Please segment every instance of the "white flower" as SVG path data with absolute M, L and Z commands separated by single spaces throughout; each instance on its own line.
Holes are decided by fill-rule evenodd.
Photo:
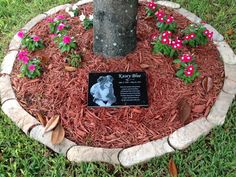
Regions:
M 72 10 L 76 10 L 78 8 L 77 5 L 73 5 L 72 8 Z
M 68 7 L 64 10 L 68 13 L 69 13 L 70 9 L 70 7 Z
M 89 19 L 92 20 L 93 20 L 93 15 L 89 15 Z
M 74 12 L 70 11 L 67 13 L 72 17 L 74 17 Z
M 86 16 L 82 13 L 83 14 L 79 16 L 80 21 L 84 22 L 83 21 L 85 20 Z

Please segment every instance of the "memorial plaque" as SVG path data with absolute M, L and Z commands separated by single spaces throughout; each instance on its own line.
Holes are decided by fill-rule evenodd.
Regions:
M 89 75 L 88 106 L 93 107 L 110 107 L 131 106 L 138 106 L 147 107 L 148 105 L 147 89 L 146 74 L 145 72 L 118 72 L 116 73 L 90 73 Z

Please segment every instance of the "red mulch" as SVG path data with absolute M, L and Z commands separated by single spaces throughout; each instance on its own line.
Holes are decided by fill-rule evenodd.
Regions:
M 43 50 L 32 53 L 32 56 L 42 56 L 48 60 L 48 63 L 43 65 L 44 71 L 42 77 L 32 80 L 25 78 L 18 78 L 20 64 L 16 62 L 12 75 L 12 80 L 15 92 L 20 103 L 26 110 L 34 115 L 39 111 L 47 120 L 54 115 L 60 115 L 63 127 L 65 128 L 67 138 L 81 145 L 87 145 L 99 147 L 127 147 L 162 138 L 184 125 L 178 118 L 177 103 L 182 98 L 186 98 L 193 109 L 197 105 L 202 105 L 206 108 L 200 114 L 192 111 L 190 117 L 185 124 L 207 115 L 222 87 L 224 76 L 223 64 L 219 59 L 219 54 L 212 42 L 204 46 L 193 49 L 184 47 L 181 52 L 188 52 L 194 54 L 201 73 L 201 77 L 197 78 L 193 84 L 186 85 L 179 79 L 175 77 L 175 68 L 172 64 L 172 59 L 159 55 L 153 55 L 151 51 L 150 38 L 150 34 L 157 32 L 154 19 L 145 20 L 145 15 L 144 7 L 140 6 L 138 18 L 138 42 L 136 50 L 124 58 L 110 60 L 93 54 L 92 50 L 93 40 L 93 33 L 92 29 L 87 31 L 83 29 L 78 18 L 71 18 L 63 11 L 56 13 L 65 15 L 73 28 L 70 30 L 69 34 L 75 37 L 79 47 L 77 50 L 81 52 L 83 56 L 82 66 L 75 72 L 67 72 L 64 70 L 65 62 L 65 55 L 60 53 L 60 51 L 49 37 L 49 29 L 46 20 L 44 20 L 35 26 L 29 33 L 38 35 L 42 37 L 47 47 Z M 148 108 L 131 107 L 113 108 L 88 108 L 87 103 L 88 81 L 88 73 L 93 72 L 138 71 L 143 70 L 147 73 L 149 106 Z M 178 25 L 179 30 L 184 29 L 191 22 L 182 16 L 169 9 L 163 8 L 169 14 L 173 14 Z M 201 85 L 202 80 L 206 75 L 213 79 L 213 87 L 207 95 Z M 81 7 L 84 14 L 92 13 L 92 5 L 86 5 Z M 151 66 L 147 69 L 141 69 L 140 64 L 147 64 Z

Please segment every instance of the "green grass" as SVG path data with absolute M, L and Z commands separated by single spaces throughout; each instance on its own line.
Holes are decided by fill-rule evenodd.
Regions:
M 145 164 L 133 166 L 132 168 L 126 169 L 120 166 L 114 166 L 102 163 L 80 163 L 82 164 L 71 163 L 62 156 L 52 152 L 44 146 L 36 142 L 25 135 L 0 111 L 0 177 L 13 176 L 53 176 L 57 177 L 64 176 L 99 177 L 140 176 L 144 177 L 163 176 L 169 176 L 168 171 L 168 160 L 172 157 L 176 164 L 179 172 L 179 176 L 184 177 L 236 177 L 236 128 L 235 124 L 236 120 L 236 102 L 234 102 L 229 110 L 226 123 L 222 127 L 218 127 L 211 132 L 207 137 L 203 137 L 184 151 L 166 155 L 160 158 L 156 158 Z M 70 2 L 66 0 L 0 0 L 0 62 L 6 53 L 9 42 L 15 33 L 30 19 L 38 14 L 43 12 L 54 6 L 65 3 Z M 215 27 L 220 33 L 224 35 L 226 39 L 236 52 L 236 34 L 228 36 L 225 32 L 230 29 L 236 29 L 236 9 L 235 0 L 177 0 L 182 6 L 191 11 Z

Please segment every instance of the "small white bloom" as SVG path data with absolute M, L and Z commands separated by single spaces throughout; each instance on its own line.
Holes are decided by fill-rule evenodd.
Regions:
M 93 20 L 93 15 L 89 15 L 89 19 L 92 20 Z
M 64 10 L 68 13 L 69 13 L 70 9 L 70 7 L 68 7 Z
M 76 10 L 78 8 L 77 5 L 73 5 L 72 8 L 72 10 Z
M 67 13 L 72 17 L 74 17 L 74 12 L 70 11 Z
M 83 14 L 79 16 L 80 21 L 82 21 L 82 23 L 85 19 L 86 18 L 84 14 L 82 13 Z

